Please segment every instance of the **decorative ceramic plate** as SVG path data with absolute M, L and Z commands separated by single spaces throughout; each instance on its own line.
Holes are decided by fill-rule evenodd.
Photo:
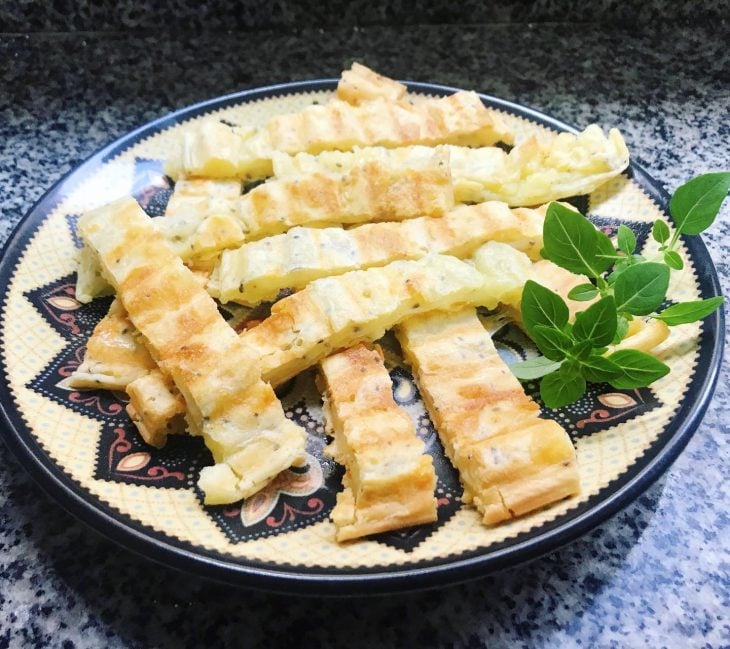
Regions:
M 152 217 L 162 214 L 174 183 L 162 173 L 162 162 L 181 126 L 210 113 L 232 123 L 259 124 L 274 114 L 294 111 L 328 99 L 336 82 L 330 80 L 282 85 L 247 91 L 192 106 L 138 129 L 101 150 L 51 189 L 25 218 L 9 240 L 0 263 L 0 277 L 5 290 L 0 317 L 3 380 L 0 395 L 6 441 L 41 485 L 79 518 L 126 547 L 159 562 L 227 582 L 273 590 L 308 593 L 366 593 L 422 588 L 466 579 L 534 558 L 586 532 L 635 498 L 671 464 L 698 425 L 716 382 L 722 349 L 723 315 L 718 312 L 702 323 L 675 328 L 658 353 L 671 366 L 672 374 L 647 388 L 626 391 L 595 384 L 578 403 L 559 411 L 542 410 L 568 429 L 577 448 L 582 494 L 493 529 L 482 525 L 474 509 L 461 504 L 459 479 L 446 458 L 408 370 L 387 337 L 384 341 L 396 399 L 412 415 L 438 470 L 438 522 L 338 546 L 328 517 L 341 483 L 341 470 L 322 454 L 325 443 L 320 398 L 308 371 L 278 390 L 288 414 L 309 431 L 307 467 L 282 472 L 265 490 L 237 505 L 205 507 L 196 485 L 199 470 L 212 461 L 200 438 L 178 436 L 159 451 L 145 445 L 124 412 L 125 394 L 70 389 L 65 380 L 82 361 L 86 340 L 108 307 L 109 298 L 82 305 L 74 296 L 75 258 L 80 245 L 75 228 L 78 214 L 123 195 L 132 194 Z M 572 200 L 610 235 L 622 221 L 634 228 L 645 251 L 651 247 L 650 224 L 665 213 L 668 197 L 643 170 L 633 163 L 629 171 L 591 194 Z M 705 247 L 696 236 L 686 243 L 684 271 L 672 273 L 670 300 L 692 300 L 719 294 L 717 277 Z M 483 95 L 484 103 L 502 112 L 519 137 L 573 129 L 536 111 Z M 508 325 L 494 333 L 501 354 L 509 363 L 536 353 L 518 330 Z M 453 88 L 413 83 L 408 85 L 415 98 L 452 93 Z M 220 310 L 236 326 L 247 312 Z

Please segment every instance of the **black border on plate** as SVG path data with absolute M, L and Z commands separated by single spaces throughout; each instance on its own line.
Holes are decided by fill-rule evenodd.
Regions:
M 238 586 L 288 594 L 350 596 L 400 592 L 438 587 L 472 579 L 535 559 L 583 535 L 633 501 L 668 468 L 688 442 L 703 417 L 717 382 L 723 354 L 724 310 L 719 310 L 703 323 L 698 362 L 693 379 L 673 419 L 654 444 L 619 478 L 575 509 L 538 528 L 489 547 L 412 566 L 384 566 L 358 569 L 308 568 L 291 564 L 274 564 L 252 561 L 242 561 L 203 549 L 151 529 L 131 519 L 97 497 L 85 491 L 53 462 L 36 440 L 15 407 L 13 395 L 5 382 L 0 383 L 0 410 L 3 438 L 20 462 L 45 491 L 78 519 L 117 543 L 142 556 L 172 568 Z M 149 136 L 201 114 L 235 104 L 289 94 L 335 89 L 336 78 L 274 85 L 242 91 L 189 106 L 151 122 L 103 147 L 53 185 L 18 224 L 0 253 L 0 283 L 8 286 L 20 256 L 43 219 L 83 178 L 126 149 Z M 684 240 L 694 264 L 703 298 L 721 294 L 721 287 L 709 253 L 699 236 Z M 525 117 L 550 128 L 576 133 L 577 129 L 535 110 L 488 95 L 478 95 L 486 105 Z M 632 161 L 630 171 L 634 179 L 666 213 L 669 195 L 642 167 Z M 446 86 L 416 82 L 405 82 L 412 91 L 438 95 L 450 95 L 459 89 Z

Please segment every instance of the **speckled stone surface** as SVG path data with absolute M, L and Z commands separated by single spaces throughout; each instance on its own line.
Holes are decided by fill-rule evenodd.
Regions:
M 239 591 L 180 574 L 128 553 L 75 521 L 44 494 L 0 443 L 0 647 L 239 647 L 243 646 L 352 647 L 392 646 L 499 647 L 727 647 L 730 641 L 729 396 L 726 362 L 718 391 L 701 426 L 671 470 L 626 510 L 576 542 L 533 563 L 467 584 L 424 593 L 360 600 L 312 600 Z M 206 98 L 265 83 L 332 76 L 355 57 L 390 75 L 472 88 L 530 105 L 582 127 L 592 121 L 622 129 L 635 158 L 670 190 L 697 172 L 730 167 L 730 93 L 726 74 L 730 66 L 725 40 L 716 27 L 636 32 L 582 24 L 555 24 L 532 28 L 515 25 L 344 29 L 290 33 L 224 34 L 168 39 L 115 34 L 0 36 L 0 231 L 2 240 L 45 189 L 100 146 L 168 110 Z M 730 283 L 728 207 L 706 237 L 727 293 Z
M 595 0 L 588 2 L 573 0 L 497 0 L 486 2 L 479 0 L 462 0 L 457 7 L 449 0 L 433 0 L 425 3 L 402 0 L 252 0 L 222 3 L 181 0 L 146 2 L 139 0 L 57 0 L 42 2 L 34 0 L 0 3 L 0 32 L 43 31 L 118 31 L 131 29 L 153 31 L 174 29 L 196 32 L 202 30 L 228 30 L 260 28 L 337 27 L 360 25 L 407 25 L 457 23 L 538 22 L 562 22 L 568 17 L 575 22 L 611 22 L 635 24 L 665 20 L 676 22 L 703 22 L 717 26 L 728 19 L 727 3 L 722 0 L 704 0 L 700 2 L 677 2 L 673 0 L 655 0 L 648 2 L 637 0 Z

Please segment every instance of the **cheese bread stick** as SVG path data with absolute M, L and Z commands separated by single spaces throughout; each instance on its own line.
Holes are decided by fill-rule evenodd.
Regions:
M 405 97 L 407 90 L 406 86 L 380 74 L 359 63 L 354 62 L 349 70 L 344 70 L 338 83 L 336 94 L 337 98 L 354 105 L 380 98 L 391 101 L 398 101 Z
M 433 521 L 437 518 L 434 494 L 436 478 L 431 456 L 425 453 L 424 443 L 417 435 L 413 421 L 393 400 L 391 378 L 383 363 L 382 350 L 360 344 L 328 357 L 321 362 L 321 374 L 325 397 L 325 411 L 328 427 L 334 439 L 328 450 L 335 460 L 345 466 L 344 489 L 339 495 L 331 516 L 336 528 L 336 539 L 340 542 L 372 534 Z
M 290 153 L 306 152 L 317 153 L 328 149 L 349 150 L 356 146 L 380 146 L 393 147 L 417 144 L 432 146 L 444 143 L 472 146 L 488 146 L 500 141 L 511 144 L 513 136 L 500 114 L 487 108 L 475 92 L 462 91 L 446 97 L 423 100 L 415 105 L 403 100 L 393 101 L 380 97 L 354 105 L 337 98 L 323 105 L 312 105 L 296 113 L 276 116 L 270 119 L 262 129 L 231 126 L 213 118 L 205 119 L 186 128 L 179 149 L 169 157 L 165 169 L 173 178 L 195 176 L 211 178 L 236 178 L 247 180 L 264 178 L 272 174 L 272 157 L 275 151 Z
M 499 114 L 487 108 L 475 92 L 461 91 L 448 96 L 427 100 L 414 104 L 403 101 L 389 101 L 379 98 L 354 106 L 336 99 L 326 104 L 310 106 L 297 113 L 273 117 L 267 124 L 267 130 L 274 150 L 290 153 L 306 152 L 315 153 L 329 149 L 348 150 L 357 145 L 394 147 L 412 144 L 436 145 L 446 143 L 474 146 L 485 146 L 501 141 L 512 143 L 512 135 Z
M 518 296 L 531 264 L 527 256 L 505 244 L 491 242 L 480 248 L 476 255 L 492 259 L 500 277 L 498 282 L 485 281 L 485 274 L 474 265 L 450 256 L 432 255 L 413 261 L 395 261 L 385 266 L 349 272 L 342 275 L 318 279 L 299 292 L 280 300 L 272 306 L 271 315 L 260 324 L 241 333 L 242 340 L 260 354 L 263 378 L 276 386 L 337 350 L 349 347 L 359 342 L 377 340 L 390 328 L 410 315 L 436 309 L 450 309 L 462 304 L 483 304 L 493 308 L 508 295 L 510 300 Z M 518 269 L 511 273 L 509 264 L 514 264 Z
M 448 162 L 448 153 L 442 149 L 434 149 L 431 155 L 409 165 L 393 165 L 386 161 L 365 161 L 354 166 L 344 174 L 316 173 L 291 179 L 273 180 L 258 186 L 241 198 L 238 216 L 248 240 L 279 233 L 298 225 L 350 224 L 371 221 L 392 221 L 421 216 L 440 216 L 453 207 L 454 201 Z
M 533 259 L 539 258 L 545 209 L 518 208 L 510 210 L 504 203 L 492 202 L 469 206 L 458 206 L 439 218 L 422 217 L 399 222 L 372 223 L 345 230 L 338 228 L 295 228 L 284 234 L 265 238 L 222 253 L 216 275 L 219 297 L 224 302 L 233 301 L 252 306 L 264 301 L 272 301 L 283 288 L 301 289 L 315 279 L 386 264 L 399 259 L 416 259 L 428 254 L 450 254 L 461 258 L 469 256 L 486 241 L 499 241 L 524 251 Z
M 125 390 L 128 384 L 157 367 L 119 300 L 114 299 L 106 316 L 96 326 L 86 345 L 86 349 L 82 363 L 70 377 L 67 382 L 70 387 L 81 389 L 94 389 Z
M 503 201 L 512 206 L 532 206 L 572 196 L 589 193 L 625 169 L 629 161 L 629 154 L 621 134 L 614 128 L 606 136 L 597 125 L 591 125 L 579 134 L 562 133 L 543 139 L 530 138 L 517 144 L 509 153 L 498 147 L 471 147 L 444 145 L 448 152 L 456 202 Z M 407 165 L 428 155 L 431 148 L 417 145 L 390 149 L 382 147 L 357 148 L 351 151 L 324 151 L 317 155 L 302 153 L 290 155 L 279 152 L 273 153 L 273 173 L 277 178 L 294 177 L 319 171 L 344 171 L 365 160 L 389 161 L 393 164 Z
M 574 448 L 567 433 L 554 421 L 540 418 L 538 405 L 526 396 L 520 384 L 500 357 L 473 308 L 467 308 L 456 313 L 432 312 L 407 319 L 397 327 L 396 333 L 407 359 L 411 365 L 422 396 L 448 456 L 459 472 L 464 488 L 464 500 L 477 506 L 484 523 L 493 524 L 528 512 L 578 492 L 580 487 Z
M 221 317 L 214 302 L 171 249 L 136 202 L 132 198 L 120 200 L 84 215 L 79 221 L 79 230 L 86 243 L 97 253 L 106 277 L 114 286 L 130 320 L 140 332 L 148 349 L 163 371 L 171 377 L 185 400 L 189 425 L 194 432 L 201 433 L 216 463 L 201 472 L 199 484 L 209 504 L 231 503 L 255 493 L 280 472 L 304 457 L 305 431 L 285 417 L 282 407 L 269 385 L 262 380 L 256 352 L 245 345 Z
M 186 405 L 184 399 L 175 386 L 171 378 L 156 368 L 146 374 L 135 379 L 126 386 L 126 391 L 129 397 L 129 402 L 125 409 L 146 443 L 157 448 L 162 448 L 166 444 L 168 435 L 186 432 L 187 424 L 185 419 L 186 411 Z

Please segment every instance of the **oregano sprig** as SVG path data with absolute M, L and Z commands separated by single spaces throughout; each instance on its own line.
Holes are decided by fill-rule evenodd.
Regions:
M 678 188 L 668 204 L 676 228 L 673 232 L 664 220 L 658 219 L 652 226 L 652 237 L 659 245 L 659 258 L 647 259 L 636 251 L 638 242 L 635 233 L 626 225 L 619 225 L 615 245 L 607 235 L 596 228 L 581 214 L 559 203 L 551 203 L 547 211 L 543 231 L 544 247 L 541 255 L 567 270 L 587 277 L 588 281 L 573 288 L 567 295 L 573 301 L 593 301 L 587 308 L 577 313 L 574 322 L 570 324 L 568 306 L 558 294 L 530 279 L 524 286 L 521 308 L 522 320 L 526 330 L 543 355 L 511 366 L 513 373 L 521 380 L 539 380 L 541 397 L 548 407 L 557 408 L 572 404 L 584 394 L 587 382 L 606 382 L 617 388 L 636 388 L 646 386 L 669 373 L 669 367 L 650 354 L 626 348 L 611 352 L 608 346 L 618 344 L 627 334 L 630 321 L 635 317 L 647 317 L 661 320 L 670 327 L 706 318 L 723 304 L 723 298 L 719 296 L 697 301 L 679 303 L 658 311 L 666 298 L 671 271 L 683 269 L 684 261 L 679 253 L 680 235 L 698 235 L 712 224 L 730 188 L 730 172 L 717 172 L 698 176 Z

